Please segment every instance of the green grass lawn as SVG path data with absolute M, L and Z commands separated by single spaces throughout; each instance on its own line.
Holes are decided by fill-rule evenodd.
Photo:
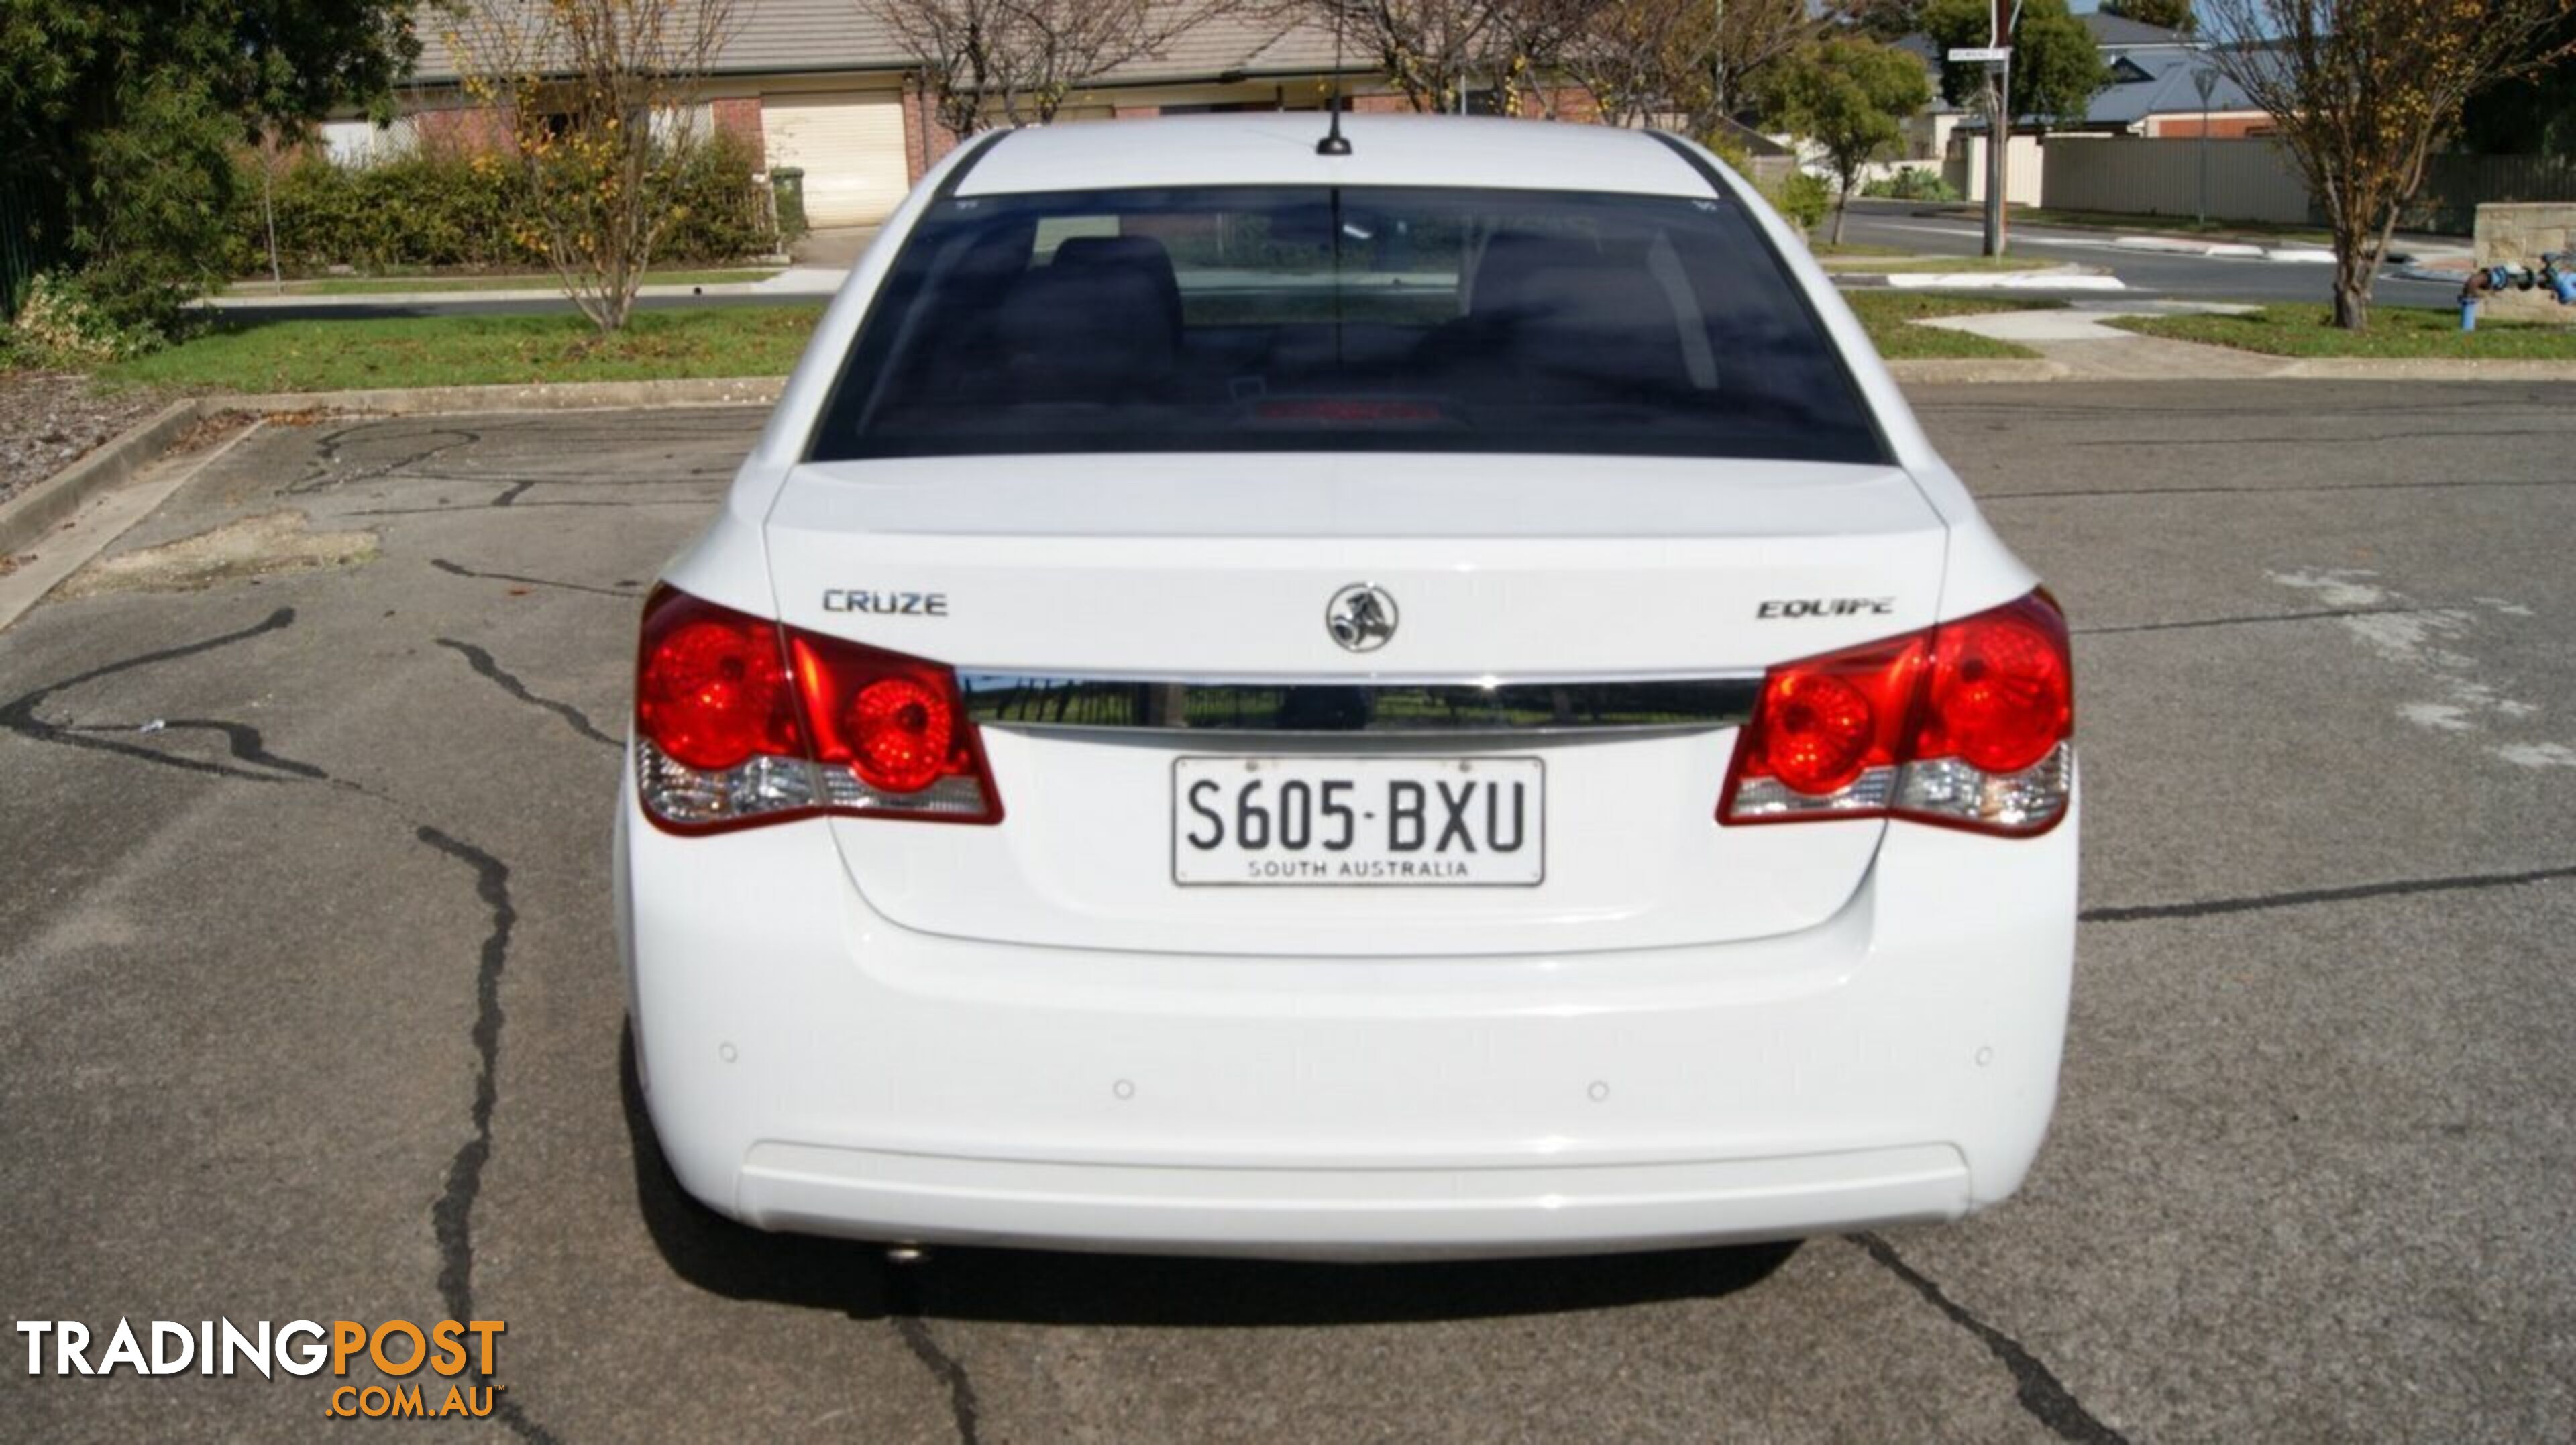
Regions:
M 524 290 L 555 291 L 559 282 L 549 273 L 487 275 L 424 274 L 413 276 L 330 277 L 287 281 L 282 288 L 268 281 L 247 279 L 235 282 L 225 294 L 237 297 L 421 294 Z M 649 272 L 645 284 L 652 286 L 695 286 L 759 282 L 780 274 L 778 267 Z
M 604 339 L 579 315 L 320 319 L 243 323 L 219 322 L 206 333 L 162 351 L 111 366 L 101 374 L 111 384 L 251 392 L 659 379 L 781 376 L 790 370 L 822 308 L 818 305 L 637 311 L 622 334 Z
M 2291 357 L 2314 358 L 2352 357 L 2402 359 L 2544 359 L 2576 362 L 2576 327 L 2481 319 L 2477 332 L 2461 333 L 2456 312 L 2382 306 L 2373 309 L 2368 330 L 2357 334 L 2332 328 L 2323 305 L 2270 306 L 2245 315 L 2197 315 L 2119 318 L 2109 324 L 2149 335 Z
M 1889 360 L 2030 358 L 2037 354 L 2028 348 L 1965 333 L 1911 324 L 1926 318 L 2054 308 L 2064 304 L 2053 300 L 2003 296 L 1975 297 L 1889 291 L 1845 291 L 1844 297 L 1861 319 L 1882 356 Z

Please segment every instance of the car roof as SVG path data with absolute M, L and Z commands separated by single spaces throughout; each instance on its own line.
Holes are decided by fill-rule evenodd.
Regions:
M 1329 120 L 1321 111 L 1064 123 L 1005 132 L 978 155 L 954 193 L 965 196 L 1177 186 L 1285 185 L 1418 186 L 1554 190 L 1707 197 L 1711 184 L 1673 148 L 1648 133 L 1596 125 L 1501 118 L 1347 114 L 1342 128 L 1352 154 L 1329 158 L 1315 152 Z

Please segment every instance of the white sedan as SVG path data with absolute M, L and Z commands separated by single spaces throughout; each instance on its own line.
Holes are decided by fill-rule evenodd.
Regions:
M 1659 134 L 1511 121 L 1351 117 L 1343 155 L 1316 114 L 1068 125 L 977 137 L 943 162 L 895 215 L 827 313 L 719 516 L 667 568 L 644 614 L 614 870 L 631 1025 L 653 1125 L 680 1185 L 746 1224 L 880 1240 L 1323 1258 L 1570 1253 L 1757 1240 L 1967 1214 L 2018 1188 L 2051 1115 L 2068 1003 L 2078 858 L 2068 638 L 2058 608 L 1973 509 L 1825 277 L 1752 189 L 1697 145 Z

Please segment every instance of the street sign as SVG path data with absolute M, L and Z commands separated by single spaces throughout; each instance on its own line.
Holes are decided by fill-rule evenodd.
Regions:
M 1995 47 L 1959 47 L 1948 50 L 1946 58 L 1950 63 L 1963 64 L 1998 64 L 2007 61 L 2011 54 L 2011 46 Z

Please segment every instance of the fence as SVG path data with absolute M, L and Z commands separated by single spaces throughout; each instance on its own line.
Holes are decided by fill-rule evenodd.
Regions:
M 2057 209 L 2172 216 L 2203 215 L 2200 139 L 2138 139 L 2065 136 L 2052 138 L 2045 149 L 2044 205 Z M 2463 236 L 2473 234 L 2479 204 L 2576 201 L 2576 159 L 2562 157 L 2455 155 L 2433 156 L 2423 186 L 2400 214 L 2400 230 Z M 2205 215 L 2217 219 L 2308 225 L 2323 222 L 2294 163 L 2275 141 L 2261 139 L 2208 140 Z
M 2132 139 L 2053 136 L 2044 149 L 2044 204 L 2052 209 L 2184 217 L 2205 214 L 2211 218 L 2302 225 L 2314 220 L 2305 182 L 2286 153 L 2270 140 Z M 2201 169 L 2206 146 L 2206 191 Z
M 2401 214 L 2400 229 L 2466 236 L 2474 233 L 2479 204 L 2576 202 L 2576 158 L 2547 156 L 2440 155 L 2432 158 L 2423 187 Z
M 2031 206 L 2057 203 L 2044 200 L 2043 145 L 2038 137 L 2021 133 L 2010 134 L 2005 150 L 2006 174 L 2005 199 L 2012 205 Z M 1988 165 L 1987 140 L 1982 134 L 1954 131 L 1949 140 L 1942 166 L 1943 179 L 1965 200 L 1982 203 L 1987 193 Z

